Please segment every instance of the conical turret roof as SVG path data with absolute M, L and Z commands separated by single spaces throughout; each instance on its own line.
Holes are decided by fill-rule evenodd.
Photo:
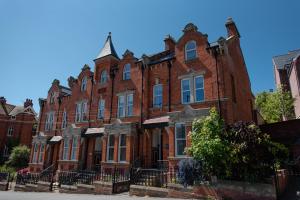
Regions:
M 110 55 L 118 59 L 119 59 L 119 58 L 116 52 L 112 42 L 111 36 L 111 32 L 109 32 L 109 34 L 103 47 L 99 54 L 96 58 L 95 60 L 102 58 L 106 56 L 109 56 Z

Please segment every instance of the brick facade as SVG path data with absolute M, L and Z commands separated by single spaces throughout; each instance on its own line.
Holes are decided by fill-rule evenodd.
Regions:
M 0 156 L 0 162 L 7 160 L 11 151 L 13 146 L 18 145 L 16 144 L 25 145 L 31 147 L 32 136 L 35 130 L 35 126 L 37 123 L 36 118 L 36 114 L 32 106 L 33 105 L 31 100 L 27 99 L 22 106 L 17 106 L 6 103 L 6 99 L 4 97 L 0 97 L 0 151 L 1 149 Z
M 252 121 L 252 99 L 250 82 L 240 46 L 240 35 L 232 19 L 228 19 L 226 26 L 229 35 L 213 43 L 208 43 L 208 36 L 200 32 L 195 25 L 190 23 L 184 28 L 182 36 L 176 41 L 170 36 L 165 37 L 165 50 L 153 55 L 144 55 L 140 58 L 136 58 L 133 53 L 127 50 L 120 59 L 113 46 L 110 33 L 98 57 L 94 60 L 95 64 L 94 72 L 85 64 L 77 78 L 72 77 L 68 78 L 69 88 L 61 86 L 58 80 L 54 80 L 46 99 L 40 99 L 41 113 L 38 131 L 35 141 L 39 144 L 46 142 L 44 166 L 55 164 L 58 170 L 85 169 L 94 169 L 99 163 L 102 167 L 109 168 L 116 166 L 122 166 L 127 167 L 139 164 L 145 167 L 157 167 L 162 162 L 169 162 L 170 167 L 176 167 L 177 161 L 186 156 L 182 152 L 185 147 L 190 145 L 189 134 L 191 130 L 191 124 L 194 118 L 207 116 L 210 107 L 217 107 L 226 122 L 231 123 L 239 120 Z M 76 120 L 79 112 L 75 105 L 83 102 L 83 115 L 84 120 Z M 77 137 L 76 156 L 72 158 L 72 139 Z M 35 165 L 33 156 L 30 164 L 32 172 L 36 170 Z M 49 113 L 54 113 L 52 122 L 49 129 Z M 67 123 L 66 127 L 62 127 L 65 114 Z M 56 157 L 53 153 L 55 148 L 60 148 Z M 68 148 L 69 153 L 65 156 L 64 147 Z M 154 91 L 155 86 L 161 90 Z M 182 134 L 182 139 L 177 135 Z

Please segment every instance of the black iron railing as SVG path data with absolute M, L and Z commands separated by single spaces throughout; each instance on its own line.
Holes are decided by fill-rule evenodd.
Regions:
M 16 179 L 16 184 L 22 185 L 31 184 L 38 184 L 36 183 L 40 180 L 39 179 L 40 174 L 38 173 L 25 173 L 27 174 L 18 173 Z
M 159 170 L 163 170 L 168 171 L 169 167 L 169 161 L 167 160 L 157 160 L 157 166 Z
M 64 185 L 76 185 L 77 183 L 77 172 L 67 171 L 61 171 L 60 173 L 59 171 L 58 178 L 59 186 Z
M 150 186 L 155 187 L 167 187 L 168 181 L 168 172 L 164 170 L 150 169 L 133 169 L 132 175 L 131 184 L 138 185 Z
M 96 174 L 96 180 L 99 181 L 110 182 L 115 183 L 117 182 L 130 180 L 130 169 L 118 167 L 113 167 L 115 168 L 103 168 L 100 172 Z
M 0 182 L 4 182 L 9 181 L 9 179 L 10 173 L 8 172 L 0 172 Z

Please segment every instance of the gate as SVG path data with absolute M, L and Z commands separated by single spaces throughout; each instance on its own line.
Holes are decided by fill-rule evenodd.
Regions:
M 298 171 L 293 170 L 289 170 L 286 175 L 286 183 L 287 185 L 285 189 L 282 194 L 278 194 L 278 199 L 281 200 L 300 200 L 300 172 Z M 277 185 L 277 189 L 279 184 L 280 186 L 280 178 L 278 176 Z

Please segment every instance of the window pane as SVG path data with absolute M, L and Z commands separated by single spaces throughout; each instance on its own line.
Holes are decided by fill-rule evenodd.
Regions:
M 196 101 L 203 101 L 204 99 L 204 89 L 197 89 L 196 92 Z
M 186 80 L 182 80 L 182 89 L 183 91 L 190 90 L 190 83 L 189 79 L 184 79 Z
M 108 160 L 114 160 L 114 148 L 109 148 L 109 153 Z
M 155 85 L 154 87 L 154 91 L 153 94 L 154 92 L 153 103 L 153 107 L 161 107 L 162 105 L 162 86 L 160 83 L 159 85 Z
M 189 103 L 190 101 L 190 91 L 187 91 L 183 92 L 183 103 Z
M 124 96 L 119 96 L 118 101 L 118 116 L 120 117 L 124 117 Z
M 128 116 L 132 116 L 133 114 L 133 94 L 129 94 L 127 97 L 127 114 Z
M 203 88 L 203 77 L 196 77 L 195 80 L 195 87 L 196 89 Z
M 126 146 L 125 148 L 123 147 L 124 148 L 120 148 L 120 161 L 126 161 Z
M 186 46 L 186 50 L 189 50 L 197 48 L 196 47 L 196 42 L 195 41 L 191 41 L 187 43 Z
M 185 125 L 183 124 L 176 124 L 176 139 L 185 139 L 186 136 L 185 131 Z
M 102 83 L 106 83 L 107 79 L 107 73 L 105 69 L 101 74 L 101 77 L 100 82 Z
M 120 137 L 120 146 L 126 146 L 126 135 L 125 134 L 121 134 Z
M 186 140 L 177 140 L 177 153 L 176 151 L 177 155 L 184 155 L 184 150 L 186 146 Z
M 125 80 L 129 80 L 130 78 L 130 68 L 131 68 L 130 64 L 126 64 L 124 67 L 123 72 L 123 79 Z
M 196 58 L 196 50 L 192 50 L 187 52 L 186 51 L 187 59 L 188 60 Z
M 114 146 L 114 139 L 115 139 L 114 135 L 110 135 L 109 138 L 109 146 Z

